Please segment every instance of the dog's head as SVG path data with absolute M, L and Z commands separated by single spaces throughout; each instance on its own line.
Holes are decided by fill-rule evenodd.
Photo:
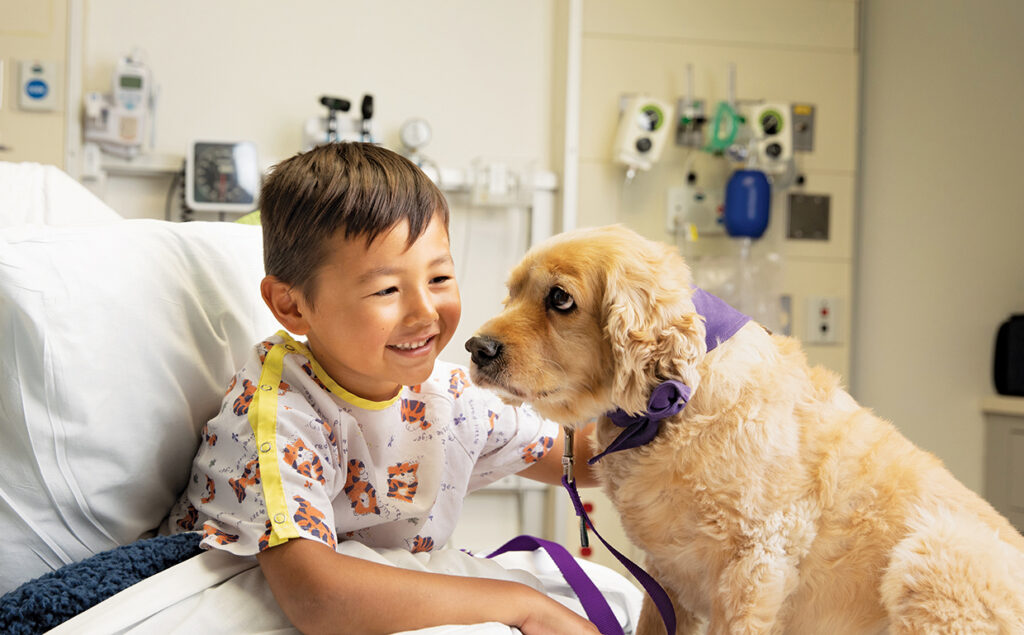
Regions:
M 632 413 L 644 411 L 650 391 L 664 379 L 681 379 L 696 389 L 696 363 L 705 351 L 704 323 L 694 310 L 689 270 L 673 247 L 646 239 L 621 225 L 563 233 L 531 249 L 510 275 L 504 311 L 483 325 L 466 344 L 473 361 L 471 373 L 474 383 L 494 389 L 509 403 L 528 402 L 543 416 L 567 425 L 580 424 L 617 407 Z

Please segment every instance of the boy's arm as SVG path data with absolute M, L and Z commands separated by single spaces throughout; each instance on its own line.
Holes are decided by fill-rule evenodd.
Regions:
M 594 454 L 592 443 L 592 438 L 596 420 L 575 432 L 573 445 L 574 463 L 573 475 L 578 487 L 591 487 L 600 485 L 590 466 L 587 462 Z M 565 437 L 564 431 L 555 438 L 553 446 L 542 458 L 519 473 L 520 476 L 555 485 L 560 485 L 563 474 L 562 456 L 564 452 Z
M 302 633 L 353 633 L 360 634 L 385 633 L 450 624 L 467 624 L 498 622 L 517 627 L 526 635 L 554 633 L 599 633 L 592 623 L 552 599 L 523 584 L 497 580 L 447 575 L 408 570 L 376 563 L 340 554 L 324 544 L 305 539 L 295 539 L 259 553 L 258 561 L 274 595 L 283 611 Z

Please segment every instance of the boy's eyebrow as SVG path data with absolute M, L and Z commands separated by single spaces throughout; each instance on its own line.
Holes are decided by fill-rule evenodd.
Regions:
M 356 283 L 361 284 L 380 276 L 397 275 L 404 270 L 400 268 L 391 266 L 380 266 L 369 270 L 363 273 L 357 278 Z M 431 261 L 427 266 L 433 267 L 454 262 L 450 254 L 444 254 Z

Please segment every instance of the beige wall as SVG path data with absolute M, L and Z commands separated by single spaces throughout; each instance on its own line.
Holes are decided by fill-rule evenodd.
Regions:
M 936 453 L 958 477 L 974 490 L 982 492 L 984 431 L 978 399 L 993 392 L 991 368 L 996 327 L 1012 312 L 1024 312 L 1024 206 L 1020 194 L 1020 150 L 1024 145 L 1024 131 L 1018 123 L 1024 98 L 1021 64 L 1024 59 L 1024 4 L 1014 0 L 866 0 L 864 16 L 863 135 L 853 368 L 855 397 L 894 423 L 917 444 Z
M 154 154 L 181 158 L 192 139 L 245 139 L 255 142 L 266 167 L 301 150 L 305 119 L 326 114 L 318 99 L 325 94 L 349 99 L 356 117 L 363 94 L 373 94 L 376 140 L 398 149 L 398 130 L 405 120 L 418 116 L 430 121 L 434 137 L 423 153 L 445 167 L 466 168 L 477 158 L 519 165 L 535 161 L 537 169 L 550 169 L 554 9 L 550 0 L 503 1 L 482 3 L 465 0 L 401 1 L 381 3 L 327 0 L 312 0 L 293 6 L 267 0 L 186 1 L 179 3 L 141 3 L 128 0 L 89 0 L 84 18 L 83 90 L 108 92 L 116 60 L 139 47 L 159 89 Z M 162 217 L 169 175 L 146 178 L 114 176 L 107 182 L 93 187 L 110 205 L 128 217 Z
M 293 4 L 262 0 L 186 1 L 175 3 L 142 3 L 129 0 L 92 0 L 85 14 L 84 89 L 107 91 L 116 59 L 140 46 L 160 88 L 156 151 L 182 154 L 189 140 L 198 137 L 254 140 L 269 163 L 299 151 L 304 119 L 325 112 L 318 99 L 325 93 L 351 99 L 355 113 L 364 92 L 375 95 L 375 118 L 381 141 L 397 146 L 399 124 L 411 117 L 425 117 L 433 127 L 434 139 L 425 152 L 446 165 L 463 167 L 478 157 L 541 161 L 540 168 L 549 169 L 550 145 L 553 3 L 547 0 L 480 2 L 453 0 L 370 2 L 311 0 Z
M 28 161 L 59 165 L 64 164 L 66 109 L 66 65 L 68 25 L 68 0 L 0 0 L 0 58 L 3 62 L 2 99 L 0 106 L 0 144 L 9 150 L 0 150 L 0 161 Z M 46 112 L 25 111 L 18 108 L 18 62 L 22 60 L 52 61 L 57 63 L 57 89 L 61 92 L 55 110 Z

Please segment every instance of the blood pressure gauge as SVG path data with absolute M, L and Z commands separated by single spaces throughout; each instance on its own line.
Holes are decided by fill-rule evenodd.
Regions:
M 421 118 L 414 118 L 404 122 L 400 129 L 400 139 L 403 145 L 403 155 L 420 168 L 434 183 L 440 183 L 441 173 L 436 163 L 422 154 L 421 150 L 429 143 L 432 137 L 432 131 L 428 122 Z
M 261 176 L 255 144 L 247 141 L 193 141 L 190 146 L 186 161 L 186 207 L 196 211 L 243 213 L 251 212 L 257 206 Z
M 406 121 L 400 128 L 400 138 L 408 153 L 413 154 L 417 153 L 431 140 L 432 132 L 430 125 L 425 119 L 419 118 L 415 118 Z

